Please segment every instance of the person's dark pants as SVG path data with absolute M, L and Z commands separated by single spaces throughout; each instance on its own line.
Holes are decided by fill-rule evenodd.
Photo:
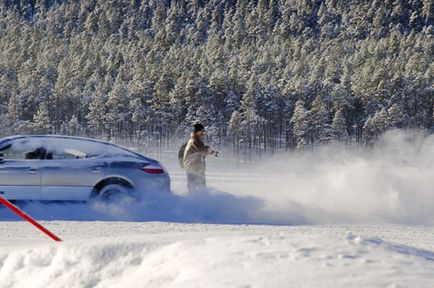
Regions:
M 198 172 L 186 171 L 187 177 L 187 185 L 189 192 L 196 192 L 198 191 L 206 188 L 206 179 L 205 172 Z

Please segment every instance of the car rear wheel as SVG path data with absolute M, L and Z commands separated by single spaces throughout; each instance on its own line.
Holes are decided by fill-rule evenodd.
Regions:
M 109 184 L 105 186 L 99 191 L 99 192 L 97 196 L 98 200 L 100 200 L 104 202 L 113 202 L 126 199 L 131 198 L 131 188 L 120 184 Z

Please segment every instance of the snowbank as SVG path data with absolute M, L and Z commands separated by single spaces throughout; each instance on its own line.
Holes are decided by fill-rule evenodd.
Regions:
M 41 244 L 29 246 L 4 246 L 0 248 L 0 282 L 2 288 L 13 287 L 156 287 L 371 287 L 431 287 L 434 275 L 434 251 L 400 244 L 395 244 L 373 237 L 359 237 L 349 233 L 336 232 L 332 227 L 307 227 L 290 230 L 271 226 L 251 227 L 250 231 L 236 230 L 236 226 L 220 228 L 223 225 L 209 225 L 206 230 L 202 225 L 196 232 L 190 231 L 120 237 L 80 240 L 70 240 L 60 244 Z M 59 228 L 67 228 L 70 222 L 58 222 Z M 99 224 L 97 229 L 106 229 L 110 227 Z M 87 228 L 93 225 L 90 221 Z

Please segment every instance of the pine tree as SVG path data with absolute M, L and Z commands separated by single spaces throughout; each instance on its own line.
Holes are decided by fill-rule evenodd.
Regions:
M 311 108 L 309 112 L 309 135 L 313 144 L 322 144 L 327 143 L 330 138 L 329 116 L 325 106 L 320 96 L 317 96 L 313 102 Z
M 386 109 L 382 109 L 377 111 L 373 117 L 369 117 L 365 124 L 363 128 L 364 130 L 362 135 L 366 144 L 373 144 L 378 137 L 389 128 L 389 124 L 390 122 Z
M 333 119 L 331 130 L 332 139 L 343 143 L 347 143 L 349 139 L 348 138 L 347 126 L 346 125 L 345 120 L 342 109 L 338 109 L 340 110 L 337 110 Z
M 89 110 L 86 116 L 88 129 L 88 133 L 91 135 L 100 136 L 104 134 L 104 120 L 106 113 L 106 104 L 100 91 L 95 91 L 95 93 L 89 107 Z
M 235 155 L 239 160 L 240 150 L 240 142 L 241 138 L 240 125 L 241 124 L 240 115 L 238 111 L 234 111 L 231 116 L 230 120 L 229 121 L 228 128 L 229 136 L 231 136 L 233 149 Z
M 388 109 L 389 120 L 390 122 L 388 126 L 388 127 L 393 128 L 402 128 L 404 123 L 406 122 L 405 117 L 400 107 L 395 103 Z
M 307 113 L 304 101 L 300 99 L 296 102 L 295 106 L 294 113 L 291 119 L 291 122 L 293 126 L 293 132 L 297 149 L 302 149 L 308 147 L 308 130 L 309 126 Z
M 7 113 L 8 118 L 11 123 L 15 123 L 19 121 L 20 121 L 21 116 L 22 106 L 21 100 L 17 94 L 13 93 L 9 99 Z
M 80 131 L 80 125 L 78 120 L 76 116 L 74 114 L 68 123 L 67 126 L 67 130 L 69 135 L 77 136 L 81 134 Z
M 256 103 L 256 99 L 261 98 L 261 93 L 260 89 L 257 84 L 257 81 L 255 75 L 252 75 L 248 83 L 247 91 L 243 96 L 240 104 L 240 116 L 242 131 L 241 129 L 242 139 L 245 144 L 243 148 L 247 150 L 243 152 L 248 153 L 248 159 L 251 160 L 251 153 L 253 148 L 258 148 L 257 143 L 255 140 L 257 131 L 257 129 L 260 125 L 262 120 L 259 116 L 257 112 Z
M 109 93 L 107 101 L 107 112 L 105 116 L 106 127 L 110 132 L 110 136 L 118 137 L 123 139 L 125 131 L 123 130 L 127 128 L 129 118 L 128 103 L 128 89 L 126 85 L 121 80 L 117 79 L 116 83 L 111 92 Z
M 428 26 L 428 23 L 432 23 L 431 24 L 433 23 L 431 22 L 434 16 L 434 0 L 423 0 L 422 16 L 426 17 L 425 18 L 425 22 Z
M 43 102 L 39 104 L 39 105 L 37 113 L 34 118 L 33 122 L 35 131 L 38 133 L 42 134 L 46 134 L 50 132 L 51 130 L 50 120 L 49 118 L 47 105 Z

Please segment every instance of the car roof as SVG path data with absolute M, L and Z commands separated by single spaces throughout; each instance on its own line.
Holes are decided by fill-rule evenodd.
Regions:
M 134 154 L 141 158 L 145 158 L 149 160 L 153 160 L 143 155 L 120 145 L 115 144 L 107 141 L 91 138 L 75 136 L 61 135 L 11 135 L 13 136 L 9 136 L 1 138 L 0 139 L 0 146 L 5 142 L 13 140 L 28 138 L 42 138 L 61 139 L 65 139 L 76 140 L 87 141 L 102 144 L 110 145 L 121 149 Z
M 102 143 L 118 146 L 118 145 L 111 143 L 107 141 L 91 138 L 75 136 L 61 135 L 53 135 L 49 134 L 51 135 L 15 135 L 4 137 L 0 139 L 0 143 L 11 140 L 14 140 L 24 138 L 50 138 L 78 140 L 84 140 L 93 142 Z

